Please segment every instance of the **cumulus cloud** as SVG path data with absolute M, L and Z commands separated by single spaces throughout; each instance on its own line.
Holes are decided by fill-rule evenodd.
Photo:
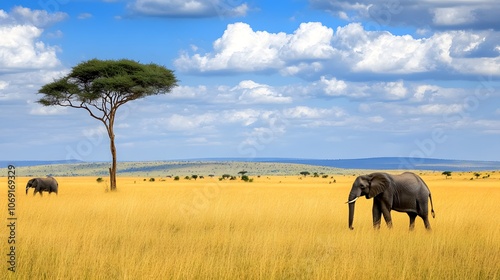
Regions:
M 280 57 L 287 60 L 296 60 L 319 59 L 327 59 L 333 57 L 335 50 L 331 45 L 331 41 L 333 37 L 333 30 L 325 26 L 318 22 L 311 22 L 307 23 L 301 23 L 299 27 L 293 34 L 287 35 L 287 40 L 282 42 L 284 47 L 280 49 Z
M 45 11 L 30 10 L 29 8 L 15 7 L 9 14 L 0 9 L 0 38 L 3 38 L 0 42 L 0 72 L 6 72 L 17 71 L 25 69 L 38 69 L 51 68 L 61 65 L 56 55 L 58 47 L 50 46 L 39 40 L 43 31 L 42 27 L 63 20 L 67 15 L 62 13 L 49 14 Z
M 406 26 L 414 26 L 418 28 L 424 28 L 431 27 L 435 29 L 492 29 L 500 30 L 500 19 L 497 17 L 500 12 L 500 7 L 496 0 L 485 0 L 481 1 L 469 0 L 427 1 L 422 1 L 417 4 L 411 1 L 362 0 L 354 2 L 346 0 L 309 0 L 311 6 L 317 9 L 329 11 L 334 15 L 343 19 L 347 18 L 354 21 L 365 21 L 370 22 L 370 25 L 376 28 L 383 25 Z
M 191 0 L 187 1 L 183 0 L 136 0 L 127 7 L 133 12 L 132 13 L 147 16 L 172 17 L 238 17 L 245 16 L 249 10 L 248 3 L 233 3 L 232 1 L 216 0 Z
M 333 34 L 333 30 L 318 23 L 302 23 L 293 34 L 279 33 L 270 33 L 266 31 L 255 31 L 246 23 L 239 22 L 233 24 L 229 24 L 222 37 L 216 40 L 213 45 L 214 53 L 188 55 L 187 53 L 182 54 L 175 62 L 176 66 L 186 72 L 235 71 L 240 72 L 278 70 L 286 67 L 287 61 L 321 60 L 332 58 L 334 50 L 330 43 Z M 301 70 L 289 68 L 286 72 L 293 74 Z M 304 67 L 299 64 L 300 69 Z
M 213 55 L 209 53 L 204 55 L 197 54 L 190 56 L 186 53 L 181 55 L 175 62 L 176 66 L 183 71 L 191 72 L 236 71 L 247 72 L 281 68 L 283 64 L 278 55 L 279 50 L 286 39 L 286 33 L 269 33 L 265 31 L 260 31 L 254 32 L 248 24 L 241 23 L 229 24 L 222 37 L 216 40 L 213 45 L 214 51 Z
M 242 22 L 228 25 L 222 36 L 213 43 L 213 52 L 189 54 L 185 51 L 174 63 L 180 71 L 197 74 L 215 72 L 233 73 L 250 72 L 273 72 L 288 76 L 297 76 L 309 79 L 317 78 L 331 71 L 341 72 L 345 76 L 354 76 L 369 73 L 380 75 L 402 75 L 425 74 L 433 77 L 436 72 L 440 75 L 499 75 L 500 61 L 500 53 L 496 50 L 500 44 L 500 33 L 495 31 L 450 31 L 438 32 L 426 38 L 415 38 L 410 35 L 395 35 L 388 32 L 368 31 L 359 23 L 353 23 L 337 28 L 335 34 L 332 29 L 320 23 L 303 23 L 292 34 L 255 31 L 247 24 Z

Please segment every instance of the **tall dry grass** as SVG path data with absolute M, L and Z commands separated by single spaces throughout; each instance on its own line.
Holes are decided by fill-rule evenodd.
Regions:
M 360 199 L 357 203 L 353 232 L 348 229 L 346 200 L 354 176 L 335 176 L 336 183 L 330 178 L 266 177 L 258 178 L 252 183 L 229 181 L 220 182 L 215 179 L 146 182 L 139 178 L 118 178 L 118 193 L 104 192 L 105 183 L 97 184 L 94 178 L 57 178 L 60 185 L 60 195 L 26 196 L 23 191 L 28 178 L 18 178 L 17 273 L 9 273 L 5 261 L 0 275 L 0 279 L 500 279 L 500 173 L 493 173 L 489 178 L 470 181 L 471 174 L 456 175 L 450 180 L 439 174 L 429 174 L 422 176 L 432 190 L 436 219 L 430 220 L 433 231 L 427 233 L 419 217 L 414 232 L 408 232 L 408 218 L 406 214 L 393 212 L 393 230 L 383 227 L 378 231 L 373 230 L 371 218 L 371 200 Z M 6 231 L 2 229 L 0 238 L 3 257 L 7 252 Z M 6 198 L 0 205 L 1 220 L 6 221 Z M 0 178 L 1 190 L 5 195 L 7 183 L 5 178 Z

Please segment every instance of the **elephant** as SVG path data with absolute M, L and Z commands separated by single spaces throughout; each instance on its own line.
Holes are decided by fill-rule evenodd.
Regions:
M 29 188 L 34 188 L 34 194 L 35 196 L 38 191 L 40 194 L 40 196 L 44 196 L 42 194 L 43 191 L 49 192 L 49 194 L 53 192 L 57 195 L 58 193 L 58 182 L 52 177 L 48 176 L 47 178 L 34 178 L 28 181 L 27 185 L 26 186 L 26 194 L 28 194 Z
M 347 202 L 349 209 L 348 226 L 353 231 L 353 225 L 355 202 L 362 194 L 368 199 L 372 198 L 374 199 L 372 211 L 373 221 L 373 227 L 379 230 L 382 214 L 387 224 L 388 228 L 392 228 L 392 220 L 390 211 L 393 210 L 400 212 L 406 212 L 410 219 L 410 230 L 414 229 L 416 216 L 420 216 L 423 220 L 426 230 L 432 230 L 428 218 L 428 199 L 430 200 L 432 217 L 435 218 L 435 214 L 430 190 L 423 180 L 417 175 L 411 172 L 407 172 L 397 175 L 392 175 L 381 172 L 358 176 L 355 180 L 350 191 Z

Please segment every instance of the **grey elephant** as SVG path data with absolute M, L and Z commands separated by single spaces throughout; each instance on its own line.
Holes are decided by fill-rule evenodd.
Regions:
M 58 182 L 52 177 L 48 177 L 44 178 L 34 178 L 29 180 L 26 186 L 26 194 L 28 194 L 29 188 L 34 188 L 34 194 L 35 196 L 38 191 L 42 197 L 42 192 L 44 191 L 49 192 L 49 194 L 53 192 L 57 194 L 58 194 Z
M 410 230 L 413 230 L 416 217 L 418 216 L 422 218 L 426 229 L 430 230 L 431 228 L 428 218 L 428 202 L 430 199 L 432 216 L 435 217 L 430 190 L 423 180 L 416 174 L 408 172 L 398 175 L 392 175 L 385 173 L 374 173 L 357 177 L 354 182 L 348 197 L 349 215 L 349 228 L 353 230 L 353 224 L 355 201 L 363 194 L 367 199 L 374 198 L 372 211 L 373 219 L 373 225 L 375 229 L 380 228 L 382 214 L 388 227 L 392 228 L 391 210 L 407 213 L 410 219 Z

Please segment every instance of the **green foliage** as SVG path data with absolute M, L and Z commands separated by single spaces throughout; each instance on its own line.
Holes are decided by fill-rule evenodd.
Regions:
M 102 177 L 100 177 L 96 179 L 97 183 L 100 183 L 104 181 Z
M 192 175 L 191 178 L 193 178 L 195 181 L 198 177 L 198 175 Z
M 186 180 L 190 180 L 192 178 L 189 176 L 185 176 L 184 179 Z
M 306 177 L 308 175 L 310 175 L 310 172 L 306 171 L 302 171 L 301 173 L 300 171 L 300 175 L 302 175 Z
M 151 178 L 150 177 L 149 182 L 154 182 L 155 180 L 155 178 Z
M 179 176 L 175 176 L 174 179 L 174 181 L 176 181 L 180 180 L 180 177 Z
M 172 71 L 162 66 L 155 64 L 144 64 L 131 60 L 124 59 L 118 60 L 104 60 L 92 59 L 73 67 L 71 72 L 66 76 L 43 86 L 38 92 L 45 95 L 38 102 L 47 106 L 55 105 L 75 107 L 83 107 L 86 105 L 92 105 L 96 102 L 102 101 L 111 102 L 111 100 L 105 100 L 111 96 L 116 97 L 114 106 L 119 106 L 126 102 L 152 95 L 168 92 L 177 85 L 177 80 Z M 82 102 L 82 105 L 76 102 Z
M 241 178 L 241 180 L 245 181 L 246 182 L 250 181 L 249 180 L 249 177 L 247 175 L 243 175 Z
M 443 174 L 441 175 L 445 175 L 446 177 L 446 179 L 451 176 L 452 172 L 450 171 L 445 171 L 441 173 Z

